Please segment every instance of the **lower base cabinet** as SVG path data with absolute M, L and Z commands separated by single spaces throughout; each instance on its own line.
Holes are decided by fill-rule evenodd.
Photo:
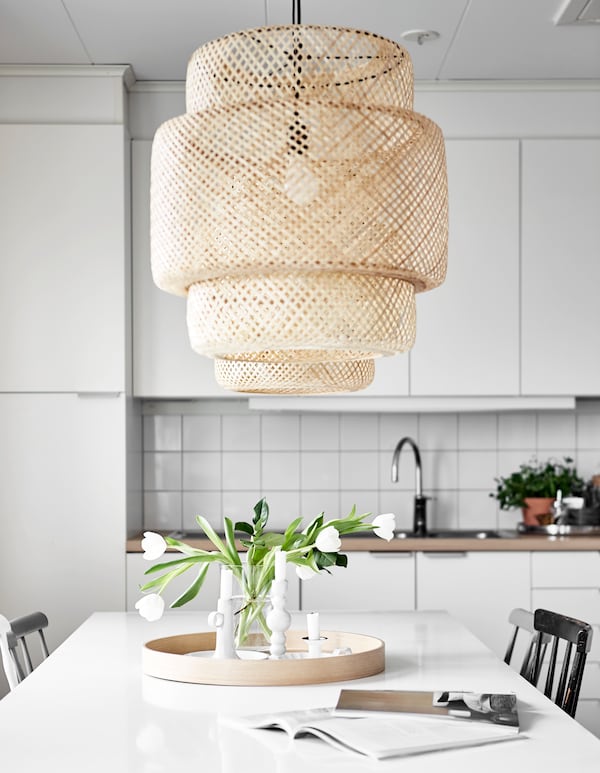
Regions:
M 526 552 L 455 552 L 445 553 L 423 552 L 416 555 L 416 567 L 417 609 L 422 610 L 444 609 L 464 624 L 485 644 L 500 657 L 504 656 L 510 633 L 508 618 L 510 611 L 516 607 L 530 608 L 530 554 Z
M 329 575 L 312 578 L 301 583 L 301 609 L 308 611 L 333 610 L 376 611 L 383 610 L 410 611 L 415 609 L 415 592 L 414 553 L 375 552 L 349 552 L 347 568 L 334 567 Z
M 579 722 L 600 738 L 600 552 L 531 553 L 532 608 L 544 608 L 582 620 L 591 624 L 593 629 L 591 649 L 586 664 L 576 717 Z

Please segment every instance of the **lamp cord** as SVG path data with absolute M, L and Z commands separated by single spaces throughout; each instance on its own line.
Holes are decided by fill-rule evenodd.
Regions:
M 292 0 L 292 24 L 301 24 L 301 0 Z

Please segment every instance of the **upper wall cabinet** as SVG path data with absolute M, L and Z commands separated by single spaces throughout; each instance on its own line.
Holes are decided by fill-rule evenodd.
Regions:
M 0 237 L 3 255 L 0 264 L 0 306 L 5 324 L 0 327 L 0 391 L 63 392 L 116 392 L 125 390 L 125 252 L 126 246 L 125 199 L 125 145 L 122 125 L 24 125 L 0 125 Z
M 150 229 L 149 206 L 151 141 L 133 141 L 132 146 L 132 232 L 133 266 L 133 393 L 140 397 L 224 397 L 233 395 L 217 385 L 214 377 L 212 360 L 194 353 L 189 343 L 186 324 L 186 299 L 159 290 L 152 280 L 150 261 Z
M 447 279 L 441 287 L 417 296 L 417 339 L 410 356 L 410 393 L 415 396 L 498 395 L 514 395 L 519 393 L 519 146 L 517 140 L 450 140 L 446 142 L 449 192 L 449 253 Z
M 600 327 L 600 139 L 543 139 L 523 141 L 522 160 L 523 227 L 522 234 L 522 390 L 524 394 L 600 395 L 600 359 L 597 355 L 597 337 Z

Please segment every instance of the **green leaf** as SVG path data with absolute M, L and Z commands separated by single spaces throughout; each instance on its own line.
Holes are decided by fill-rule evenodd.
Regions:
M 279 546 L 283 544 L 284 540 L 284 535 L 274 532 L 268 532 L 263 534 L 260 538 L 254 540 L 254 545 L 257 547 L 265 547 L 270 548 Z
M 254 529 L 252 525 L 246 522 L 236 522 L 234 527 L 235 531 L 241 531 L 250 535 L 254 535 Z
M 313 552 L 314 554 L 316 565 L 321 569 L 336 565 L 338 553 L 334 552 L 322 552 L 315 548 Z
M 235 543 L 234 528 L 231 519 L 224 517 L 224 526 L 228 550 L 233 564 L 241 565 L 241 560 Z
M 288 542 L 294 538 L 294 533 L 296 529 L 302 521 L 302 517 L 298 517 L 291 522 L 286 529 L 284 535 L 283 545 L 283 549 L 287 549 Z
M 207 552 L 199 555 L 190 556 L 156 564 L 148 568 L 145 572 L 146 575 L 156 573 L 175 566 L 186 565 L 190 566 L 196 563 L 210 562 L 218 559 L 218 557 L 211 553 Z
M 178 597 L 170 606 L 172 608 L 177 608 L 182 606 L 196 597 L 204 582 L 209 568 L 208 563 L 200 568 L 198 573 L 195 579 L 185 592 Z
M 257 535 L 261 533 L 266 525 L 269 517 L 269 508 L 266 499 L 263 497 L 254 507 L 254 511 L 255 515 L 253 519 L 253 523 L 255 526 L 255 532 Z
M 305 531 L 309 544 L 315 541 L 316 535 L 323 524 L 324 520 L 324 513 L 322 512 L 306 527 Z
M 338 566 L 346 568 L 348 564 L 348 559 L 347 555 L 339 553 L 338 553 L 336 558 L 335 565 Z
M 223 542 L 214 530 L 208 521 L 203 517 L 198 515 L 195 519 L 210 540 L 221 553 L 227 558 L 231 558 L 224 543 Z

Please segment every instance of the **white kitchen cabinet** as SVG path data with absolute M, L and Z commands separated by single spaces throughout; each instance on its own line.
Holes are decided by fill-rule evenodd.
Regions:
M 126 497 L 125 398 L 108 396 L 79 397 L 73 394 L 0 394 L 0 468 L 3 474 L 0 489 L 0 519 L 2 530 L 0 545 L 0 612 L 10 618 L 40 609 L 47 614 L 50 622 L 47 632 L 48 644 L 52 650 L 94 611 L 122 610 L 125 606 L 125 560 L 123 552 L 126 517 Z
M 589 730 L 600 737 L 600 552 L 564 552 L 558 553 L 532 553 L 532 609 L 543 608 L 580 619 L 592 625 L 593 631 L 592 646 L 586 664 L 576 717 Z
M 499 656 L 503 657 L 511 632 L 507 617 L 514 607 L 530 608 L 530 558 L 528 552 L 461 552 L 443 553 L 425 552 L 417 554 L 416 575 L 416 605 L 418 610 L 444 609 L 464 624 L 482 641 Z
M 600 359 L 593 353 L 596 346 L 596 332 L 600 327 L 600 305 L 597 300 L 600 283 L 600 139 L 535 139 L 522 141 L 522 353 L 522 394 L 598 395 L 600 388 Z
M 132 244 L 133 266 L 133 393 L 139 397 L 231 397 L 236 395 L 219 387 L 215 380 L 213 360 L 194 353 L 189 342 L 186 323 L 186 298 L 163 292 L 154 284 L 151 273 L 150 250 L 150 175 L 151 141 L 132 141 Z
M 5 324 L 0 327 L 0 391 L 57 392 L 117 392 L 125 390 L 126 302 L 126 253 L 125 138 L 123 125 L 32 125 L 8 124 L 0 125 L 0 240 L 3 258 L 0 264 L 0 306 Z
M 519 390 L 519 145 L 517 140 L 448 140 L 446 144 L 449 188 L 449 250 L 447 278 L 442 287 L 417 295 L 417 342 L 410 354 L 410 394 L 415 396 L 496 395 L 517 395 Z
M 127 608 L 130 612 L 135 610 L 135 603 L 143 595 L 138 588 L 156 575 L 145 576 L 145 571 L 158 561 L 150 562 L 145 560 L 142 553 L 127 553 L 127 575 L 126 588 Z M 220 584 L 219 565 L 214 565 L 210 567 L 202 589 L 194 599 L 181 608 L 188 611 L 193 610 L 204 611 L 216 608 Z M 163 593 L 163 597 L 167 608 L 189 585 L 193 581 L 196 572 L 191 568 L 188 572 L 174 579 Z M 292 568 L 288 567 L 287 577 L 288 581 L 287 608 L 292 610 L 299 609 L 299 581 Z M 170 552 L 164 560 L 175 559 L 179 554 Z M 200 630 L 206 627 L 207 623 L 203 620 L 199 622 Z
M 415 610 L 415 564 L 414 553 L 376 552 L 349 552 L 348 557 L 348 568 L 334 567 L 329 575 L 324 573 L 320 576 L 301 582 L 301 609 L 308 611 L 334 610 Z M 326 618 L 323 618 L 323 626 L 326 627 Z

